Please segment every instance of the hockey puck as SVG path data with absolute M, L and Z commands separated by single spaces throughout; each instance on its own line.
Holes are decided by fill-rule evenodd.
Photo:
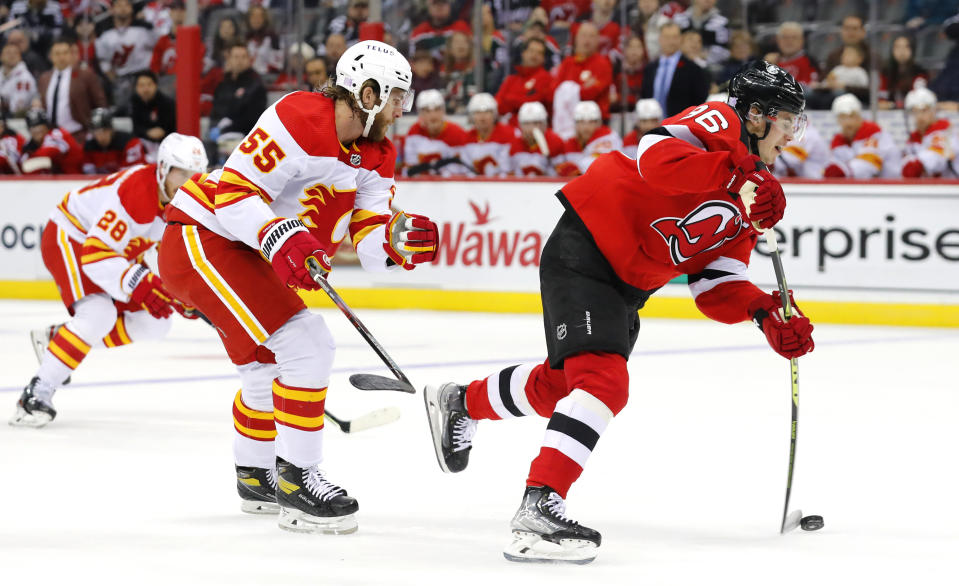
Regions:
M 802 518 L 800 524 L 801 528 L 805 531 L 815 531 L 824 527 L 824 520 L 822 516 L 816 515 L 810 515 Z

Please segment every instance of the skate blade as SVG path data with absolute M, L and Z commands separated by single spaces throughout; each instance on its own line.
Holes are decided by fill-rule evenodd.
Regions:
M 503 555 L 508 561 L 527 563 L 552 563 L 587 564 L 593 561 L 598 553 L 598 548 L 593 542 L 582 540 L 562 539 L 559 544 L 542 539 L 539 535 L 523 532 L 513 532 L 514 539 L 504 550 Z
M 280 528 L 291 532 L 321 534 L 349 534 L 358 531 L 358 524 L 353 514 L 336 517 L 321 517 L 313 516 L 293 508 L 280 507 L 278 524 Z
M 423 395 L 432 437 L 436 457 L 441 470 L 446 473 L 452 473 L 446 464 L 443 454 L 442 441 L 442 423 L 440 411 L 438 404 L 438 396 L 444 385 L 435 386 L 429 385 L 425 387 Z
M 16 413 L 8 422 L 10 426 L 21 427 L 40 428 L 46 426 L 54 419 L 47 414 L 42 412 L 34 413 L 29 413 L 19 407 Z
M 277 514 L 280 510 L 280 506 L 276 503 L 261 501 L 245 500 L 241 500 L 241 511 L 246 513 L 255 514 Z

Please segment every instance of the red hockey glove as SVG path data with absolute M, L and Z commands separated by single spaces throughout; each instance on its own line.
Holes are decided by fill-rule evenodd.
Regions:
M 824 172 L 824 178 L 845 178 L 847 175 L 843 167 L 836 163 L 831 163 L 825 167 Z
M 173 297 L 163 286 L 161 279 L 149 271 L 145 266 L 137 264 L 129 269 L 123 278 L 123 288 L 130 291 L 130 302 L 143 307 L 155 318 L 166 318 L 172 315 L 173 310 L 171 306 Z
M 407 270 L 411 270 L 421 263 L 434 261 L 436 253 L 438 238 L 438 230 L 436 224 L 424 216 L 402 212 L 396 212 L 385 226 L 386 234 L 384 248 L 390 260 Z
M 192 306 L 184 304 L 182 301 L 174 298 L 172 301 L 172 308 L 183 317 L 187 319 L 194 320 L 199 318 L 199 314 L 196 312 L 196 308 Z
M 808 318 L 801 314 L 793 299 L 792 290 L 788 291 L 793 314 L 787 322 L 782 315 L 783 310 L 779 291 L 775 291 L 772 295 L 765 295 L 758 298 L 751 303 L 748 309 L 749 313 L 753 316 L 753 320 L 764 333 L 770 346 L 779 354 L 788 359 L 797 358 L 813 350 L 814 344 L 812 337 L 813 326 Z
M 925 168 L 921 161 L 915 158 L 910 158 L 903 164 L 902 171 L 902 176 L 905 178 L 917 178 L 922 177 L 925 173 Z
M 296 289 L 317 290 L 319 287 L 310 274 L 306 263 L 309 258 L 315 259 L 324 271 L 324 277 L 331 269 L 330 261 L 320 242 L 313 237 L 299 220 L 294 218 L 277 218 L 264 226 L 259 233 L 260 248 L 262 253 L 271 263 L 280 280 L 289 287 Z
M 731 180 L 727 183 L 727 189 L 736 201 L 741 201 L 741 208 L 745 210 L 745 215 L 749 222 L 764 230 L 771 228 L 782 219 L 786 205 L 785 197 L 781 184 L 765 167 L 757 156 L 749 155 L 736 163 Z M 740 192 L 747 181 L 756 185 L 754 199 L 749 208 L 745 209 L 746 203 L 740 196 Z

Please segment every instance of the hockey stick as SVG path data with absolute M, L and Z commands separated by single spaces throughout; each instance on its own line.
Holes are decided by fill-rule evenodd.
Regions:
M 417 392 L 409 380 L 394 361 L 325 278 L 324 273 L 316 260 L 310 256 L 307 260 L 307 265 L 312 278 L 330 298 L 395 376 L 397 380 L 379 376 L 366 374 L 360 375 L 352 375 L 349 380 L 355 387 L 364 390 L 396 390 L 411 393 Z M 376 382 L 382 383 L 389 380 L 390 387 L 376 386 Z
M 791 397 L 791 427 L 789 459 L 785 498 L 781 524 L 780 533 L 784 534 L 794 529 L 800 525 L 802 518 L 802 512 L 798 508 L 790 513 L 789 508 L 794 474 L 797 443 L 799 395 L 798 368 L 798 359 L 791 357 L 790 362 Z M 753 225 L 764 235 L 772 260 L 783 309 L 783 318 L 788 321 L 793 315 L 789 294 L 778 246 L 778 240 L 773 229 L 762 230 L 755 224 Z M 751 208 L 754 198 L 756 184 L 747 181 L 741 189 L 739 194 L 747 209 Z

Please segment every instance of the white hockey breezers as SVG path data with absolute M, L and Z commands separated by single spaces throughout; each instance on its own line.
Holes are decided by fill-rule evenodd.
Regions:
M 513 540 L 504 550 L 504 556 L 508 561 L 534 563 L 561 563 L 584 564 L 592 562 L 598 554 L 598 547 L 591 541 L 575 539 L 562 539 L 557 543 L 543 539 L 539 534 L 529 532 L 513 531 Z

